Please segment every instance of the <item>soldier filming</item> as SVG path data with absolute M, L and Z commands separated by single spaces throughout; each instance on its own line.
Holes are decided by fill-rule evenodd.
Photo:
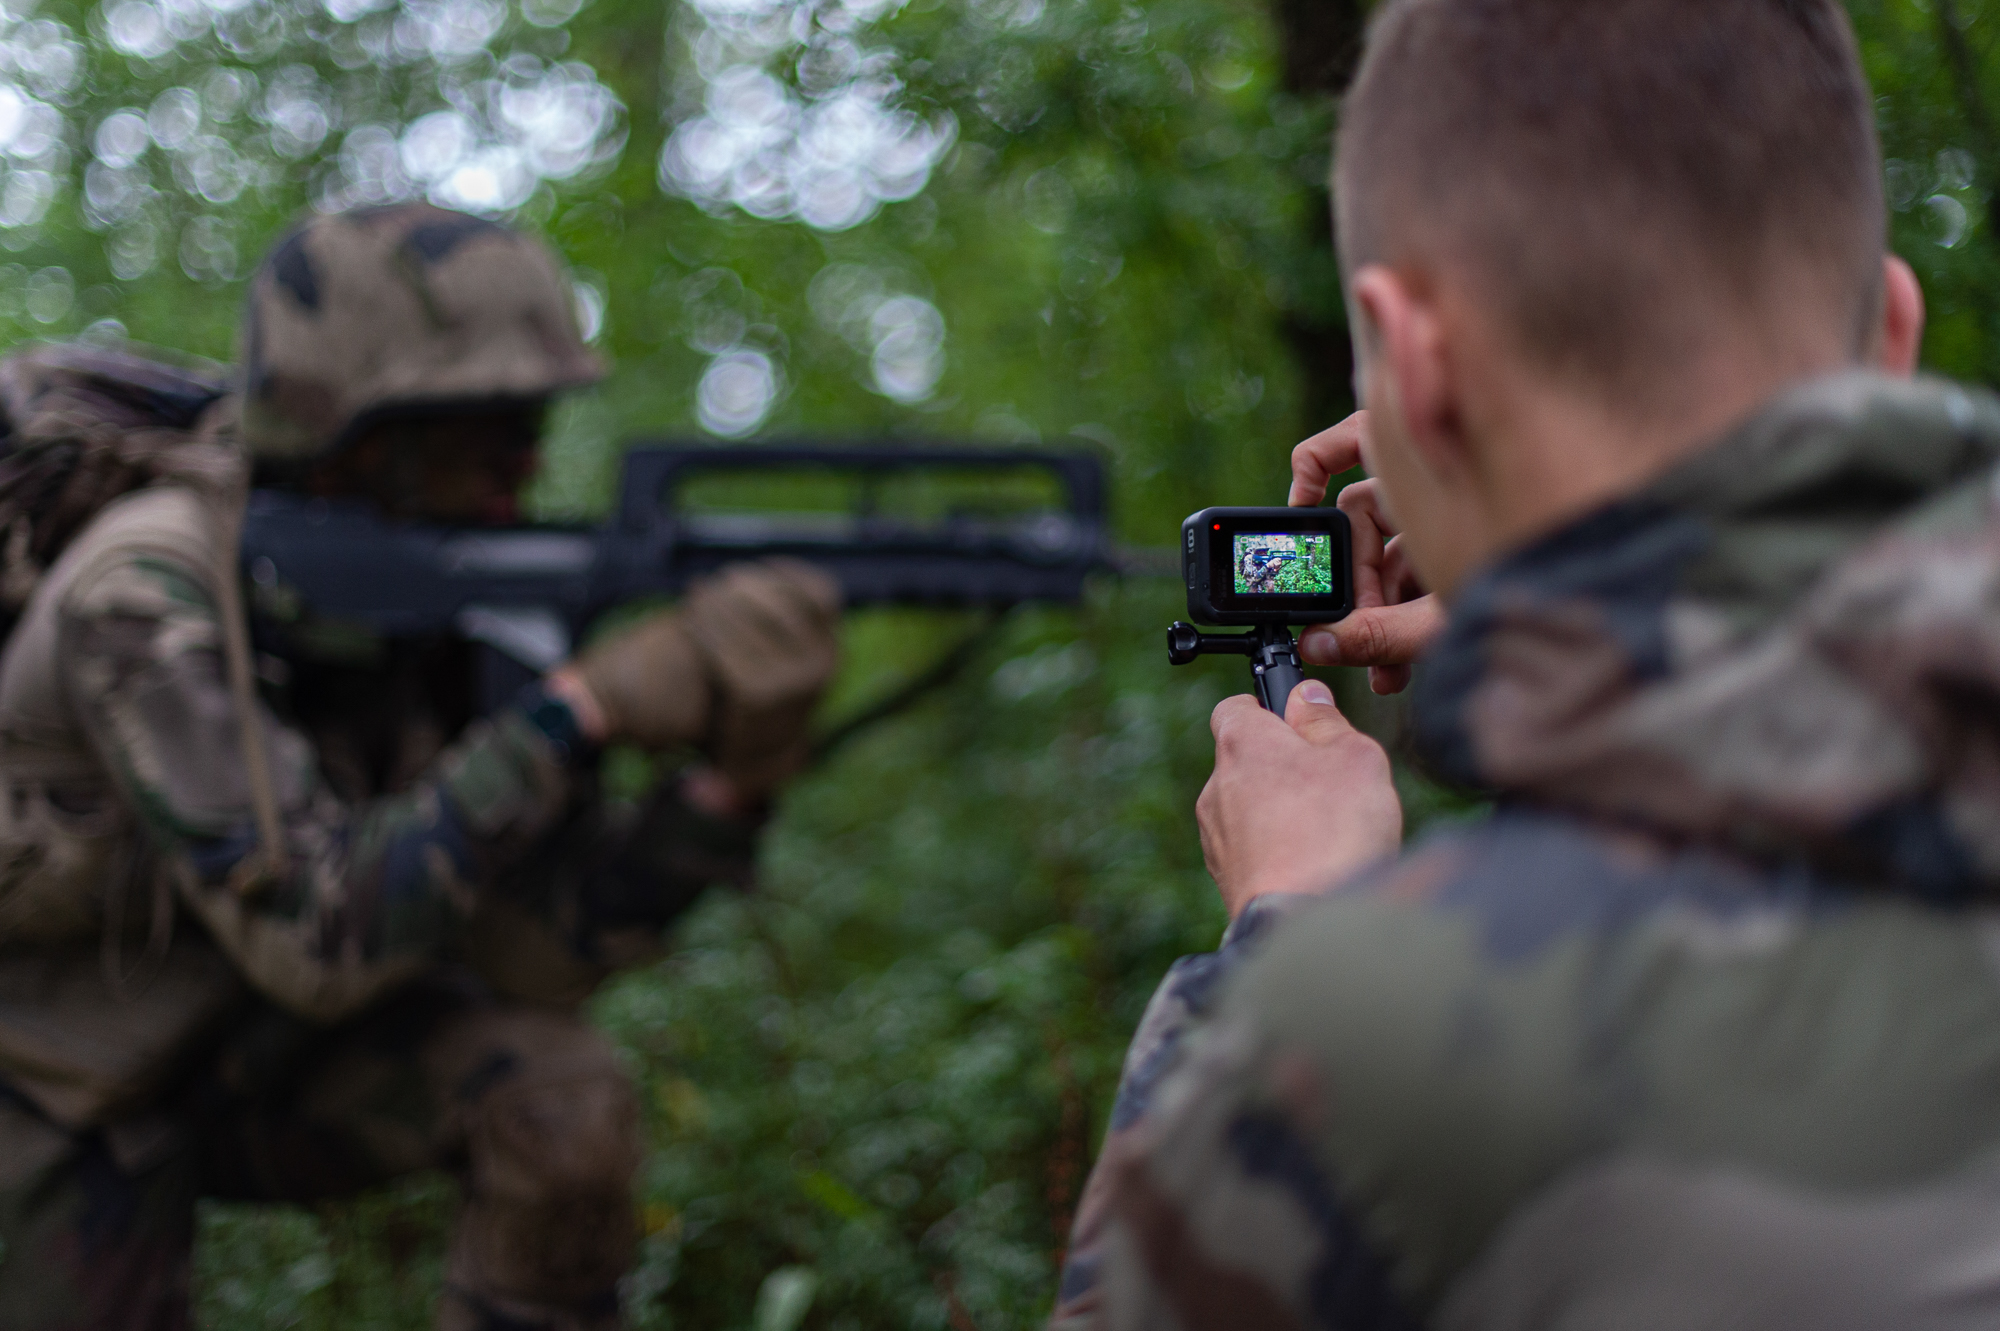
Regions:
M 610 1049 L 573 1008 L 610 971 L 649 955 L 664 925 L 713 881 L 747 883 L 756 831 L 777 789 L 805 764 L 804 724 L 836 664 L 837 589 L 801 564 L 737 565 L 589 648 L 483 717 L 474 703 L 478 647 L 456 637 L 394 641 L 244 603 L 236 541 L 249 481 L 377 504 L 392 516 L 462 524 L 511 520 L 516 491 L 532 472 L 546 403 L 603 372 L 578 336 L 566 285 L 545 247 L 492 222 L 412 204 L 312 219 L 280 242 L 251 281 L 237 391 L 221 394 L 177 368 L 84 347 L 33 348 L 0 362 L 0 601 L 11 618 L 0 669 L 0 1327 L 185 1327 L 197 1199 L 312 1202 L 427 1168 L 451 1169 L 466 1187 L 437 1319 L 442 1327 L 579 1328 L 618 1324 L 617 1282 L 633 1252 L 630 1182 L 642 1151 L 638 1104 Z M 631 810 L 599 796 L 595 758 L 610 743 L 700 751 L 705 762 Z

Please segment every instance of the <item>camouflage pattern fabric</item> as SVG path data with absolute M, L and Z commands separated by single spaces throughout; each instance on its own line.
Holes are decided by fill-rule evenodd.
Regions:
M 438 1322 L 444 1328 L 575 1331 L 617 1324 L 616 1281 L 629 1262 L 636 1233 L 629 1187 L 642 1150 L 637 1101 L 609 1046 L 573 1017 L 495 1004 L 477 985 L 442 972 L 410 987 L 360 1021 L 326 1033 L 268 1007 L 257 1012 L 169 1101 L 143 1117 L 107 1130 L 64 1130 L 0 1088 L 0 1328 L 165 1330 L 189 1326 L 188 1285 L 196 1198 L 309 1203 L 348 1194 L 419 1169 L 448 1169 L 465 1181 L 467 1198 L 452 1241 Z
M 1763 858 L 1804 859 L 1838 876 L 1900 883 L 1942 900 L 2000 893 L 2000 732 L 1982 721 L 1978 700 L 2000 691 L 2000 530 L 1994 519 L 1994 460 L 2000 456 L 2000 404 L 1991 395 L 1934 381 L 1896 382 L 1856 373 L 1802 387 L 1714 450 L 1631 499 L 1518 556 L 1465 592 L 1416 702 L 1421 744 L 1444 775 L 1608 821 L 1632 821 L 1680 838 L 1727 844 Z
M 576 1001 L 608 971 L 656 948 L 660 929 L 713 883 L 748 883 L 757 821 L 720 820 L 688 809 L 670 784 L 640 809 L 611 810 L 596 798 L 592 772 L 518 705 L 481 720 L 463 715 L 471 662 L 446 659 L 430 685 L 461 709 L 411 690 L 405 670 L 367 660 L 348 668 L 300 659 L 287 703 L 306 710 L 296 725 L 268 711 L 263 720 L 290 850 L 288 878 L 245 898 L 232 885 L 231 873 L 255 847 L 233 710 L 220 658 L 218 612 L 195 572 L 158 553 L 117 561 L 69 589 L 61 611 L 56 668 L 68 703 L 125 807 L 137 813 L 150 852 L 181 887 L 181 899 L 261 993 L 316 1021 L 339 1020 L 444 956 L 470 954 L 503 990 L 551 1001 Z M 561 974 L 552 987 L 481 951 L 495 921 L 542 930 L 560 955 L 538 963 Z M 384 704 L 371 710 L 351 703 L 364 690 Z
M 1263 593 L 1276 592 L 1281 565 L 1266 552 L 1253 552 L 1244 556 L 1240 569 L 1241 581 L 1245 591 Z
M 227 886 L 229 868 L 254 845 L 215 642 L 215 611 L 190 571 L 156 557 L 117 565 L 80 593 L 61 635 L 76 704 L 160 855 L 190 887 L 181 896 L 205 930 L 184 918 L 164 968 L 141 981 L 137 1000 L 73 1003 L 0 954 L 0 1024 L 27 1015 L 58 1044 L 139 1042 L 132 1057 L 185 1077 L 191 1033 L 147 1025 L 190 949 L 212 935 L 262 996 L 245 1008 L 240 980 L 225 975 L 224 999 L 237 1005 L 208 1080 L 224 1086 L 154 1098 L 102 1124 L 59 1123 L 27 1096 L 0 1112 L 0 1156 L 44 1163 L 15 1177 L 0 1167 L 0 1237 L 19 1261 L 0 1260 L 0 1328 L 184 1325 L 186 1250 L 198 1196 L 292 1199 L 337 1195 L 417 1168 L 458 1168 L 469 1189 L 438 1325 L 449 1328 L 582 1328 L 616 1323 L 615 1283 L 630 1254 L 628 1183 L 640 1150 L 629 1088 L 597 1035 L 555 1010 L 498 1008 L 491 993 L 573 1005 L 610 971 L 657 952 L 661 928 L 714 882 L 748 883 L 757 826 L 699 815 L 669 786 L 635 809 L 597 799 L 591 774 L 519 706 L 455 732 L 450 717 L 392 661 L 340 668 L 302 663 L 292 691 L 323 694 L 307 725 L 265 718 L 280 773 L 294 876 L 245 901 Z M 329 670 L 385 700 L 377 714 L 345 709 Z M 491 980 L 439 990 L 456 956 Z M 118 1145 L 162 1137 L 187 1144 L 159 1160 Z M 74 983 L 100 991 L 94 942 Z M 440 671 L 438 694 L 467 697 L 466 676 Z M 342 715 L 350 722 L 344 746 L 315 746 Z M 210 1028 L 213 1005 L 183 1004 Z
M 1084 1196 L 1054 1324 L 1066 1328 L 1445 1328 L 1451 1331 L 1779 1326 L 1948 1330 L 2000 1324 L 1990 1257 L 2000 1239 L 2000 782 L 2000 487 L 2000 401 L 1969 389 L 1854 374 L 1804 386 L 1662 481 L 1501 562 L 1463 589 L 1417 683 L 1418 734 L 1437 766 L 1500 797 L 1490 822 L 1437 835 L 1327 897 L 1267 899 L 1243 913 L 1217 953 L 1175 967 L 1134 1040 L 1107 1144 Z
M 227 391 L 223 367 L 146 348 L 115 349 L 72 343 L 32 345 L 0 360 L 0 556 L 0 608 L 18 614 L 46 570 L 83 527 L 112 500 L 140 487 L 164 482 L 180 484 L 217 497 L 232 496 L 246 484 L 248 464 L 232 438 L 218 437 L 219 415 L 211 410 Z
M 199 1196 L 301 1199 L 347 1192 L 416 1168 L 454 1168 L 468 1189 L 438 1323 L 445 1328 L 584 1328 L 616 1322 L 615 1282 L 630 1254 L 629 1180 L 640 1150 L 630 1091 L 598 1036 L 552 1009 L 499 1008 L 493 994 L 573 1006 L 609 972 L 657 952 L 661 928 L 714 882 L 748 882 L 757 825 L 701 816 L 668 788 L 637 809 L 607 805 L 568 712 L 534 688 L 488 719 L 469 715 L 476 665 L 465 642 L 386 643 L 337 632 L 285 643 L 256 715 L 281 812 L 288 871 L 239 882 L 258 845 L 239 704 L 224 661 L 234 547 L 200 495 L 241 486 L 244 456 L 228 437 L 236 400 L 192 393 L 193 429 L 130 422 L 159 416 L 139 375 L 81 348 L 2 363 L 13 471 L 0 466 L 0 514 L 63 520 L 8 528 L 7 581 L 27 603 L 0 669 L 0 771 L 8 780 L 0 851 L 0 1328 L 185 1326 L 188 1246 Z M 484 980 L 434 1013 L 437 985 L 459 966 Z M 270 1054 L 274 1029 L 286 1054 L 277 1073 L 245 1083 L 239 1073 Z
M 471 913 L 480 886 L 526 851 L 567 809 L 570 779 L 565 755 L 523 712 L 511 708 L 473 726 L 404 789 L 360 802 L 340 800 L 321 778 L 307 738 L 267 714 L 266 725 L 290 854 L 290 876 L 245 899 L 229 885 L 230 872 L 256 845 L 233 710 L 221 660 L 218 610 L 195 573 L 162 557 L 119 563 L 76 590 L 62 614 L 59 652 L 71 706 L 147 835 L 148 843 L 185 885 L 183 897 L 258 989 L 304 1014 L 326 1021 L 345 1016 L 436 958 L 457 923 Z
M 724 817 L 693 808 L 670 779 L 639 805 L 580 799 L 564 822 L 496 880 L 483 896 L 453 951 L 500 993 L 526 1001 L 566 1006 L 581 1003 L 609 974 L 657 959 L 662 950 L 662 931 L 712 887 L 752 888 L 757 844 L 764 816 Z
M 581 341 L 571 289 L 550 248 L 496 221 L 408 202 L 311 218 L 279 241 L 251 279 L 243 329 L 243 438 L 255 455 L 273 459 L 307 460 L 336 446 L 369 419 L 400 411 L 503 401 L 532 401 L 602 378 L 605 366 Z

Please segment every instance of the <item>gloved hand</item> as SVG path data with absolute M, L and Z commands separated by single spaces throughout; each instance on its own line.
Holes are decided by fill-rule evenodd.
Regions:
M 567 668 L 584 683 L 602 714 L 604 742 L 630 742 L 651 749 L 698 744 L 747 800 L 760 800 L 803 766 L 809 751 L 805 724 L 839 662 L 835 631 L 840 605 L 839 587 L 825 574 L 801 561 L 775 559 L 730 567 L 693 585 L 680 607 L 658 613 L 587 649 Z
M 712 688 L 710 728 L 703 747 L 714 764 L 749 802 L 759 801 L 804 767 L 809 757 L 808 720 L 838 666 L 837 624 L 841 601 L 838 585 L 820 570 L 797 560 L 774 559 L 729 568 L 693 587 L 681 607 L 687 633 L 707 665 Z

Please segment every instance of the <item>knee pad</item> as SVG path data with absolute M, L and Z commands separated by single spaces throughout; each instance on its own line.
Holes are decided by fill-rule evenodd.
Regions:
M 467 1198 L 452 1262 L 455 1278 L 472 1290 L 522 1302 L 576 1306 L 602 1298 L 631 1263 L 636 1236 L 631 1187 L 643 1150 L 638 1100 L 632 1086 L 598 1036 L 578 1026 L 579 1045 L 554 1058 L 528 1058 L 502 1073 L 466 1107 Z

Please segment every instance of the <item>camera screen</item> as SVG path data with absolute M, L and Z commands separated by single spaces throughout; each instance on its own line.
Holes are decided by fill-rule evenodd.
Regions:
M 1182 571 L 1188 594 L 1189 618 L 1195 622 L 1227 625 L 1315 624 L 1336 621 L 1353 609 L 1350 525 L 1337 509 L 1301 507 L 1214 506 L 1191 515 L 1182 524 Z
M 1234 590 L 1238 595 L 1292 595 L 1327 596 L 1335 593 L 1332 540 L 1328 533 L 1238 533 L 1233 536 Z

